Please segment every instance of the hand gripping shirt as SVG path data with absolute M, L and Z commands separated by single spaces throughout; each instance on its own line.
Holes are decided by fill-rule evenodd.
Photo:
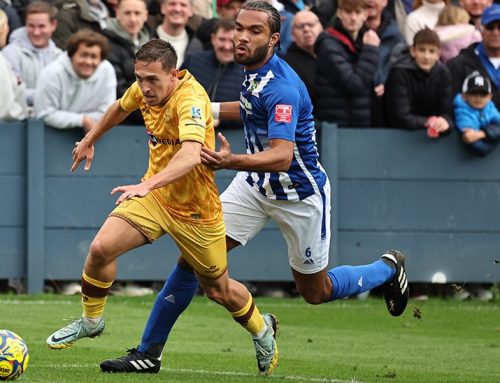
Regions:
M 149 160 L 148 169 L 142 180 L 147 179 L 163 170 L 172 158 L 181 149 L 181 143 L 188 140 L 198 142 L 211 149 L 215 149 L 215 137 L 209 97 L 203 88 L 187 70 L 179 72 L 179 82 L 174 92 L 168 100 L 165 105 L 153 106 L 147 105 L 137 82 L 133 83 L 120 100 L 120 106 L 126 111 L 132 112 L 140 107 L 145 123 L 149 149 Z M 222 210 L 218 192 L 215 182 L 215 173 L 203 165 L 198 165 L 186 175 L 175 182 L 160 188 L 153 190 L 154 195 L 168 212 L 179 219 L 196 224 L 212 225 L 222 221 Z
M 252 154 L 269 149 L 269 139 L 282 139 L 294 142 L 293 155 L 291 165 L 287 172 L 240 172 L 239 176 L 244 177 L 251 186 L 270 199 L 295 201 L 304 199 L 316 193 L 321 193 L 325 184 L 327 176 L 320 163 L 315 138 L 315 127 L 312 113 L 313 107 L 304 83 L 287 63 L 274 54 L 264 66 L 255 70 L 245 71 L 245 78 L 242 86 L 240 98 L 240 113 L 244 126 L 247 153 Z

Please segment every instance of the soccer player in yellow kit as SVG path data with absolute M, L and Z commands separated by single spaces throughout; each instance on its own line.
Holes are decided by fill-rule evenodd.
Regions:
M 232 315 L 253 336 L 259 367 L 268 374 L 277 366 L 278 350 L 274 338 L 277 322 L 272 314 L 260 314 L 245 286 L 228 277 L 225 231 L 221 205 L 213 171 L 201 164 L 201 147 L 215 148 L 215 138 L 209 98 L 202 87 L 189 72 L 176 69 L 177 56 L 171 45 L 163 40 L 153 39 L 141 47 L 135 57 L 136 81 L 119 100 L 112 104 L 98 123 L 73 150 L 72 172 L 85 160 L 85 170 L 89 170 L 94 154 L 93 144 L 107 131 L 122 121 L 134 110 L 141 109 L 149 138 L 149 162 L 147 171 L 140 184 L 119 186 L 112 190 L 112 194 L 121 193 L 116 202 L 117 206 L 108 217 L 92 242 L 82 275 L 82 291 L 83 313 L 81 318 L 50 335 L 47 340 L 48 347 L 55 349 L 69 348 L 78 338 L 99 336 L 104 330 L 103 312 L 108 293 L 116 274 L 116 259 L 126 251 L 154 241 L 166 233 L 170 234 L 181 251 L 181 255 L 196 272 L 196 276 L 209 298 L 224 306 Z

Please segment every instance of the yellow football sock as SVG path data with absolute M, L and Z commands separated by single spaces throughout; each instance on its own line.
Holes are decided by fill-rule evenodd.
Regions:
M 263 318 L 253 300 L 250 293 L 248 301 L 242 309 L 236 312 L 232 312 L 233 319 L 241 325 L 248 331 L 251 333 L 254 338 L 261 338 L 267 328 Z
M 83 272 L 82 277 L 82 294 L 83 312 L 83 316 L 89 318 L 98 318 L 102 316 L 110 287 L 112 286 L 113 282 L 105 282 L 99 281 L 90 277 Z

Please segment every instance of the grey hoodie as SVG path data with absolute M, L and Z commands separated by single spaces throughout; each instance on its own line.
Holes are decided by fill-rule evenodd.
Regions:
M 9 39 L 9 43 L 2 51 L 4 57 L 8 60 L 16 74 L 26 83 L 26 99 L 29 106 L 33 105 L 34 94 L 38 77 L 43 68 L 52 62 L 62 53 L 61 49 L 57 48 L 52 40 L 49 41 L 49 45 L 45 48 L 36 48 L 30 41 L 27 34 L 26 28 L 22 27 L 13 31 Z
M 35 94 L 35 113 L 37 118 L 42 118 L 46 124 L 56 128 L 65 129 L 83 126 L 83 116 L 86 115 L 96 121 L 100 118 L 108 106 L 116 100 L 116 76 L 113 67 L 107 60 L 103 60 L 91 77 L 84 79 L 78 76 L 74 70 L 68 54 L 61 54 L 56 61 L 44 68 L 40 75 Z
M 24 82 L 20 81 L 11 68 L 11 66 L 3 56 L 2 52 L 0 52 L 0 77 L 1 81 L 0 92 L 0 121 L 24 120 L 27 116 L 27 110 L 25 98 L 25 86 Z

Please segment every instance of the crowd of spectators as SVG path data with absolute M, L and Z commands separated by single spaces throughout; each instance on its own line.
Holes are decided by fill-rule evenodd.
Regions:
M 332 122 L 341 127 L 383 127 L 426 131 L 430 137 L 443 137 L 455 129 L 459 131 L 465 146 L 481 156 L 489 153 L 497 141 L 498 121 L 494 118 L 475 125 L 461 114 L 466 106 L 476 112 L 467 114 L 482 116 L 500 105 L 500 6 L 490 0 L 374 0 L 268 0 L 280 13 L 282 22 L 280 47 L 277 53 L 286 60 L 305 82 L 314 106 L 316 120 Z M 0 121 L 13 121 L 31 117 L 42 118 L 48 125 L 61 129 L 79 127 L 87 132 L 115 97 L 120 97 L 134 81 L 134 54 L 141 45 L 152 38 L 167 39 L 177 50 L 179 68 L 191 71 L 207 91 L 212 101 L 237 100 L 244 71 L 234 60 L 232 45 L 236 14 L 245 0 L 0 0 L 0 80 L 4 85 L 1 90 Z M 473 72 L 476 79 L 482 78 L 487 86 L 470 88 L 465 85 Z M 137 112 L 128 118 L 127 123 L 142 124 L 142 117 Z M 221 126 L 239 128 L 241 124 L 224 122 Z M 478 98 L 485 102 L 472 102 Z

